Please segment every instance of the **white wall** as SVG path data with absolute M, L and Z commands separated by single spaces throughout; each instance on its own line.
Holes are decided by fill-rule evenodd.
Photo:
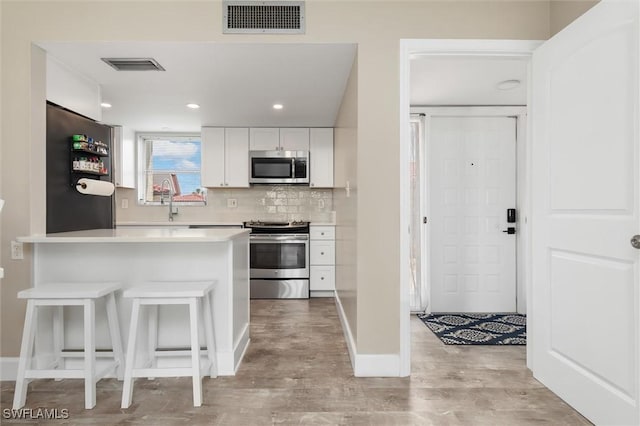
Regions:
M 557 33 L 573 21 L 600 1 L 601 0 L 552 0 L 550 3 L 550 35 L 553 35 Z
M 98 121 L 102 120 L 101 97 L 101 89 L 99 85 L 87 77 L 69 68 L 47 53 L 46 62 L 46 94 L 47 100 L 72 111 Z

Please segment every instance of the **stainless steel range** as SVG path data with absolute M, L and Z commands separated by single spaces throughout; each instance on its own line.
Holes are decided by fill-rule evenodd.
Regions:
M 244 227 L 253 230 L 250 239 L 250 295 L 251 299 L 272 298 L 309 298 L 309 222 L 271 222 L 252 221 L 244 223 Z

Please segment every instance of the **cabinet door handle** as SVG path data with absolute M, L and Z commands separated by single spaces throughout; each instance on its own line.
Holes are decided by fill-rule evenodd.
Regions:
M 324 277 L 321 277 L 321 280 L 324 280 Z
M 220 186 L 224 186 L 224 183 L 221 183 Z
M 310 183 L 310 186 L 313 187 L 314 185 L 314 183 Z
M 226 183 L 225 182 L 225 186 L 228 186 L 230 184 Z
M 324 255 L 326 253 L 322 252 L 321 251 L 321 255 Z
M 326 234 L 323 232 L 321 232 L 321 235 L 323 236 Z

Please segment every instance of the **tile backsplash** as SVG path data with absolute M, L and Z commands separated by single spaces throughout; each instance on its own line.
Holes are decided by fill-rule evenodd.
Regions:
M 179 206 L 179 213 L 175 218 L 175 222 L 196 221 L 233 221 L 258 220 L 280 221 L 307 220 L 314 222 L 326 222 L 333 221 L 333 189 L 317 189 L 304 186 L 284 185 L 260 185 L 248 188 L 226 189 L 209 189 L 207 193 L 207 206 Z M 137 205 L 137 191 L 118 188 L 116 192 L 116 222 L 164 220 L 168 212 L 166 206 L 151 206 Z M 128 199 L 128 208 L 122 209 L 122 199 Z M 235 200 L 237 206 L 229 207 L 230 200 Z

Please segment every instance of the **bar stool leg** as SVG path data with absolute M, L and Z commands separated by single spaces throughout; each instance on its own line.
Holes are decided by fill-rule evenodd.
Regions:
M 55 359 L 55 368 L 59 369 L 64 368 L 64 360 L 62 356 L 62 352 L 64 348 L 64 306 L 58 306 L 53 308 L 53 348 Z M 57 381 L 62 381 L 61 377 L 54 380 Z
M 202 385 L 200 373 L 200 356 L 199 333 L 199 329 L 198 298 L 190 298 L 189 301 L 190 313 L 191 345 L 192 366 L 193 384 L 193 402 L 195 407 L 198 407 L 202 405 Z
M 15 388 L 13 405 L 13 409 L 20 409 L 25 405 L 28 382 L 25 378 L 26 370 L 30 368 L 33 354 L 36 324 L 37 320 L 35 303 L 31 300 L 28 300 L 27 305 L 20 355 Z
M 148 311 L 148 354 L 150 361 L 150 368 L 157 368 L 157 359 L 156 354 L 157 346 L 158 324 L 158 311 L 159 307 L 156 305 L 148 305 L 144 308 Z M 153 380 L 153 377 L 149 377 L 148 380 Z
M 84 368 L 85 372 L 85 409 L 91 409 L 95 407 L 96 403 L 96 382 L 95 371 L 96 367 L 95 348 L 95 303 L 93 299 L 84 299 L 84 348 L 85 364 Z
M 139 299 L 133 299 L 132 311 L 128 341 L 124 376 L 123 391 L 122 395 L 121 408 L 127 408 L 131 405 L 133 388 L 133 373 L 135 358 L 136 342 L 140 311 L 140 304 Z
M 217 358 L 215 340 L 215 335 L 213 325 L 213 319 L 210 298 L 210 294 L 205 294 L 203 301 L 204 306 L 203 313 L 203 318 L 205 329 L 205 333 L 207 348 L 207 353 L 210 364 L 210 378 L 217 378 Z
M 116 373 L 118 380 L 122 381 L 124 377 L 124 354 L 122 344 L 122 340 L 116 306 L 114 293 L 110 293 L 106 299 L 106 304 L 107 316 L 110 332 L 112 343 L 112 348 L 115 360 L 117 361 Z

